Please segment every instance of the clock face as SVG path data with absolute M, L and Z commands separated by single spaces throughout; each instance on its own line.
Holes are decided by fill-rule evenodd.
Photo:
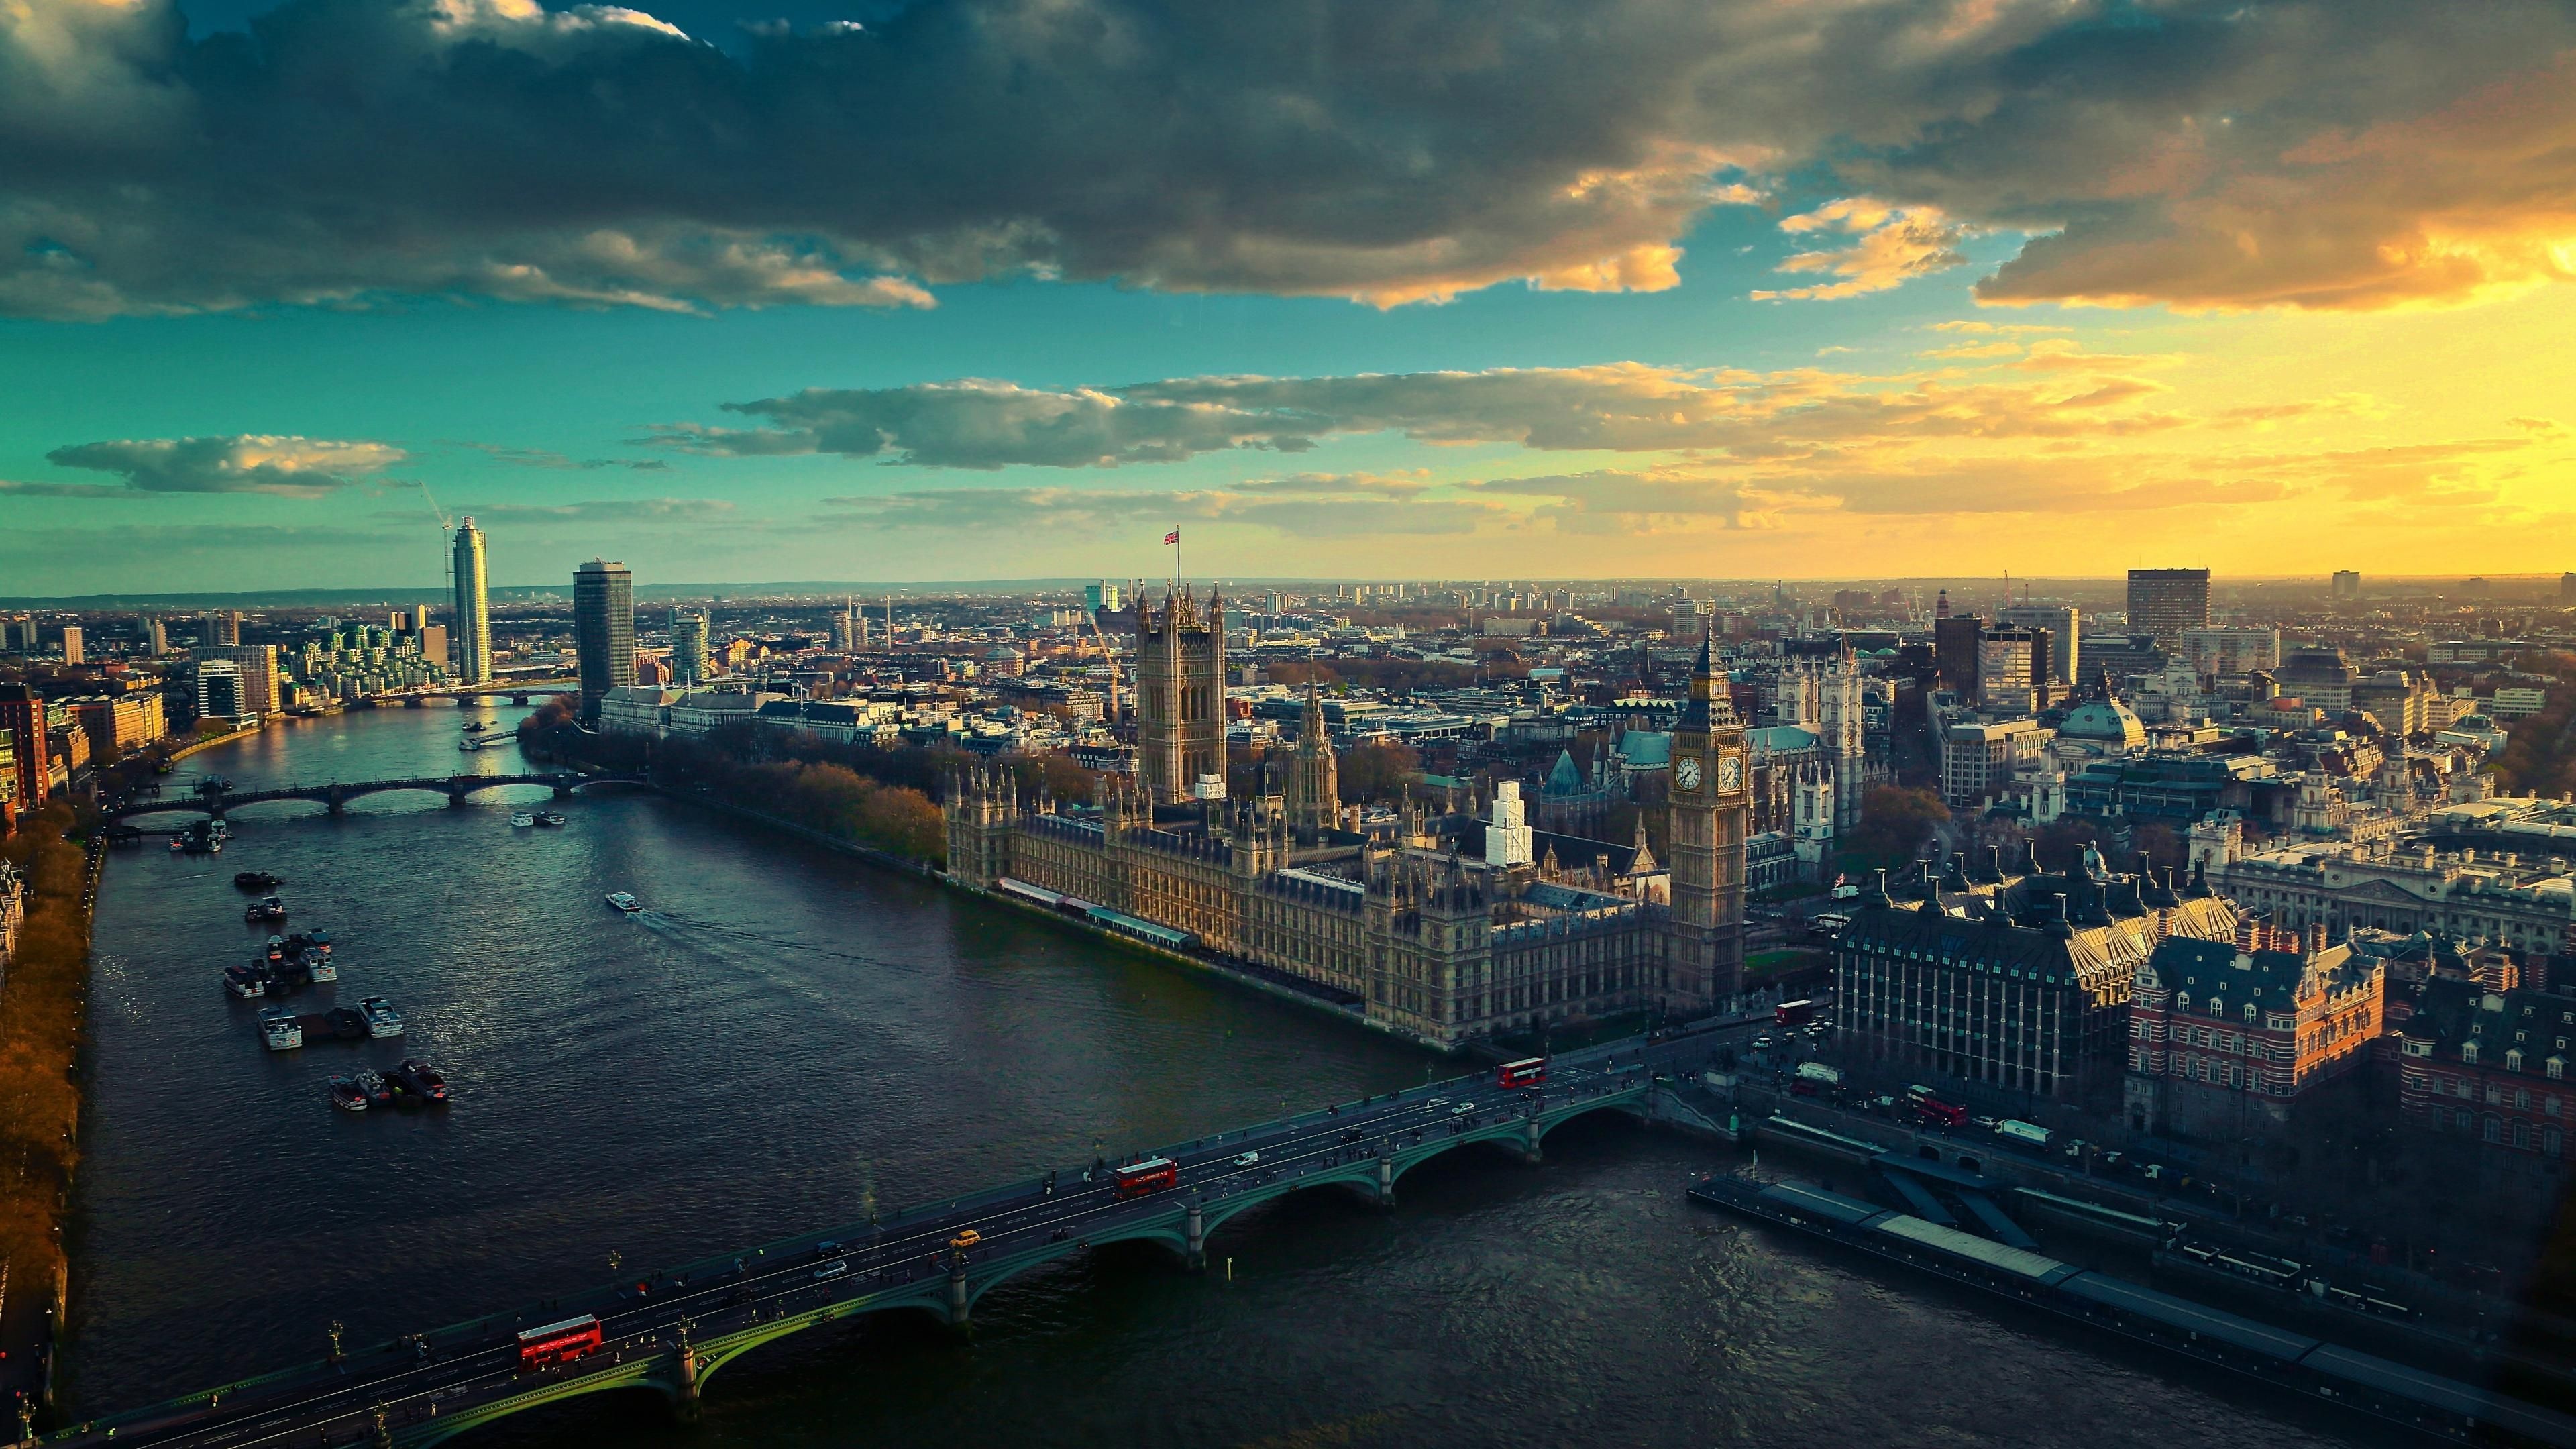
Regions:
M 1740 788 L 1742 780 L 1742 767 L 1740 758 L 1729 753 L 1719 759 L 1717 770 L 1717 786 L 1720 791 L 1730 793 Z
M 1698 758 L 1686 757 L 1676 763 L 1676 781 L 1680 788 L 1687 790 L 1697 788 L 1701 778 L 1701 767 Z

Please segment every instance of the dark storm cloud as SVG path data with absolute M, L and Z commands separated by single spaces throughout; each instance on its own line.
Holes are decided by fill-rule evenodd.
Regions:
M 1958 262 L 1957 240 L 1979 229 L 2042 234 L 1982 284 L 1988 299 L 2362 307 L 2455 299 L 2562 275 L 2576 185 L 2576 80 L 2568 5 L 2529 0 L 2457 8 L 2403 0 L 1851 0 L 1290 0 L 1248 6 L 1153 0 L 923 0 L 878 25 L 756 35 L 734 56 L 613 6 L 542 11 L 528 0 L 292 0 L 238 32 L 191 37 L 170 0 L 25 0 L 0 15 L 0 312 L 71 318 L 427 293 L 601 306 L 929 305 L 923 284 L 1013 274 L 1406 302 L 1515 279 L 1596 291 L 1673 286 L 1679 239 L 1710 205 L 1775 197 L 1841 198 L 1789 219 L 1802 250 L 1775 297 L 1848 297 Z

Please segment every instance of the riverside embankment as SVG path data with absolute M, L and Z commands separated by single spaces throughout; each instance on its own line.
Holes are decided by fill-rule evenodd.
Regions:
M 373 796 L 330 818 L 314 805 L 253 806 L 223 857 L 120 856 L 100 897 L 81 1271 L 73 1278 L 79 1403 L 105 1409 L 310 1358 L 337 1320 L 356 1344 L 595 1283 L 610 1264 L 658 1265 L 1137 1146 L 1386 1091 L 1454 1066 L 1350 1024 L 752 823 L 639 791 L 585 793 L 560 831 L 511 829 L 509 790 L 451 809 L 430 796 Z M 1770 1438 L 1857 1449 L 1930 1435 L 2048 1448 L 2347 1442 L 2344 1422 L 2172 1375 L 2155 1358 L 2065 1336 L 1691 1210 L 1680 1187 L 1727 1148 L 1617 1121 L 1562 1128 L 1537 1166 L 1478 1148 L 1408 1174 L 1392 1213 L 1328 1195 L 1296 1195 L 1229 1223 L 1209 1248 L 1235 1270 L 1183 1275 L 1149 1249 L 1102 1251 L 1013 1282 L 979 1304 L 972 1345 L 906 1316 L 777 1344 L 718 1380 L 699 1431 L 674 1429 L 640 1396 L 510 1421 L 479 1443 L 922 1446 L 1119 1441 L 1139 1445 L 1691 1445 Z M 275 870 L 297 925 L 333 930 L 347 996 L 390 995 L 410 1023 L 402 1041 L 264 1053 L 216 974 L 253 941 L 228 878 L 240 868 Z M 275 781 L 525 769 L 515 751 L 457 752 L 461 710 L 382 710 L 305 723 L 197 757 L 244 789 Z M 321 1096 L 333 1071 L 410 1054 L 435 1057 L 458 1093 L 442 1113 L 337 1114 Z M 612 889 L 641 896 L 645 914 L 621 918 L 599 899 Z

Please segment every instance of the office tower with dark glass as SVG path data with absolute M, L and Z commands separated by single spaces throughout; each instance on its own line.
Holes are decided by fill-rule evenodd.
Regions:
M 2205 628 L 2210 622 L 2210 572 L 2206 569 L 2133 569 L 2128 572 L 2127 603 L 2129 632 L 2153 636 L 2158 646 L 2170 652 L 2179 646 L 2183 630 Z
M 583 720 L 596 720 L 601 698 L 612 688 L 632 686 L 636 680 L 631 572 L 623 564 L 595 559 L 578 566 L 574 579 L 575 629 Z
M 470 515 L 461 519 L 453 540 L 453 646 L 456 681 L 470 685 L 488 683 L 492 680 L 493 662 L 489 629 L 485 540 Z

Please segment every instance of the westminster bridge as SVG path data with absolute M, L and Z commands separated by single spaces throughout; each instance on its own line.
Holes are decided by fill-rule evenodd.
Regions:
M 1294 1192 L 1331 1187 L 1391 1206 L 1401 1178 L 1424 1161 L 1480 1143 L 1535 1161 L 1547 1132 L 1579 1116 L 1607 1110 L 1649 1116 L 1660 1070 L 1698 1061 L 1713 1048 L 1705 1037 L 1654 1044 L 1639 1038 L 1552 1058 L 1543 1085 L 1505 1089 L 1489 1071 L 1175 1144 L 1159 1152 L 1178 1166 L 1173 1186 L 1140 1196 L 1122 1196 L 1102 1163 L 717 1256 L 271 1373 L 52 1432 L 36 1443 L 281 1449 L 360 1444 L 419 1449 L 527 1409 L 613 1389 L 658 1393 L 683 1420 L 694 1419 L 707 1380 L 747 1352 L 811 1328 L 894 1309 L 924 1312 L 964 1331 L 982 1295 L 1019 1274 L 1112 1242 L 1159 1243 L 1191 1269 L 1204 1267 L 1207 1237 L 1236 1214 Z M 517 1335 L 523 1328 L 594 1315 L 603 1333 L 598 1349 L 567 1363 L 532 1368 L 521 1364 Z

